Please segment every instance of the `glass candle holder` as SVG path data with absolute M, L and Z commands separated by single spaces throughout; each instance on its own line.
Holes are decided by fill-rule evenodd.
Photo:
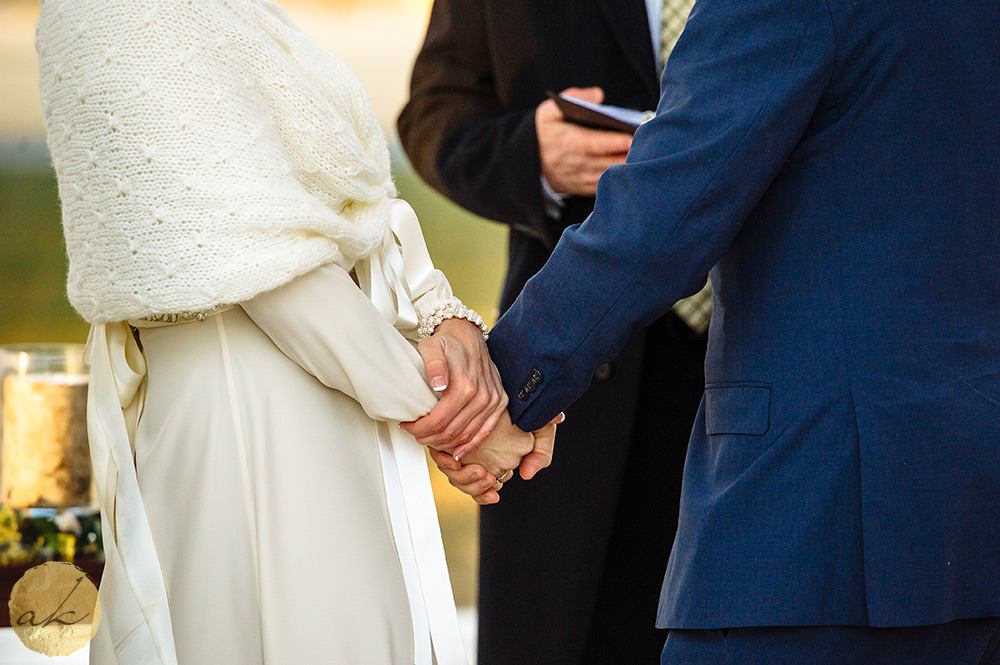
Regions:
M 15 508 L 86 508 L 95 505 L 86 424 L 88 376 L 82 357 L 84 346 L 77 344 L 0 345 L 0 412 L 2 419 L 0 430 L 0 502 Z

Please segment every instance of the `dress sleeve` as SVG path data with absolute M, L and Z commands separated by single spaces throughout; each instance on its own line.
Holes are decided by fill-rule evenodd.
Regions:
M 427 250 L 416 214 L 407 202 L 397 199 L 389 204 L 387 226 L 381 246 L 374 252 L 355 264 L 353 272 L 363 294 L 367 296 L 385 319 L 398 329 L 403 336 L 414 342 L 419 341 L 418 331 L 420 323 L 440 307 L 453 303 L 460 304 L 444 274 L 435 268 Z
M 431 287 L 425 292 L 414 296 L 413 305 L 419 322 L 427 318 L 437 310 L 450 303 L 461 303 L 460 299 L 454 296 L 450 284 L 444 274 L 439 270 L 435 270 Z M 408 327 L 400 331 L 406 338 L 414 342 L 419 341 L 417 329 Z
M 420 321 L 444 305 L 458 302 L 445 275 L 432 265 L 415 212 L 404 200 L 394 200 L 389 207 L 388 225 L 382 245 L 369 256 L 355 264 L 352 275 L 335 264 L 327 264 L 287 284 L 243 303 L 244 310 L 286 355 L 325 384 L 356 399 L 372 419 L 390 421 L 413 421 L 429 412 L 438 399 L 429 387 L 422 361 L 414 346 Z
M 427 381 L 421 358 L 411 343 L 385 319 L 345 270 L 329 263 L 278 288 L 242 303 L 244 310 L 282 352 L 325 385 L 356 399 L 371 419 L 402 422 L 415 420 L 429 412 L 437 400 Z

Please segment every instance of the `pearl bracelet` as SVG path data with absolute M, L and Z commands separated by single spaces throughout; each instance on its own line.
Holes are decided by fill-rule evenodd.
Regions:
M 439 306 L 428 315 L 420 320 L 417 332 L 418 341 L 433 335 L 436 329 L 444 320 L 452 318 L 461 318 L 469 321 L 480 328 L 485 339 L 489 338 L 489 328 L 478 313 L 459 302 L 452 302 Z

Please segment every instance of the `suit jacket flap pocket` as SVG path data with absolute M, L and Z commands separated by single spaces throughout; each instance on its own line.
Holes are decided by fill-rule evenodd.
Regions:
M 740 384 L 738 385 L 711 385 L 706 387 L 705 400 L 707 435 L 727 434 L 762 435 L 768 431 L 771 390 L 770 386 Z

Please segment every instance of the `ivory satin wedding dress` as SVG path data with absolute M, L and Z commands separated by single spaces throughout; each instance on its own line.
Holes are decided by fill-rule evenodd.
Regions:
M 90 340 L 92 433 L 97 478 L 115 509 L 105 528 L 116 530 L 101 591 L 107 617 L 92 647 L 92 664 L 156 662 L 189 664 L 328 663 L 347 665 L 465 663 L 423 451 L 397 424 L 424 416 L 436 403 L 413 343 L 418 317 L 453 298 L 447 280 L 430 264 L 413 211 L 403 201 L 395 201 L 384 246 L 349 273 L 327 264 L 274 290 L 200 320 L 170 324 L 139 321 L 95 327 Z

